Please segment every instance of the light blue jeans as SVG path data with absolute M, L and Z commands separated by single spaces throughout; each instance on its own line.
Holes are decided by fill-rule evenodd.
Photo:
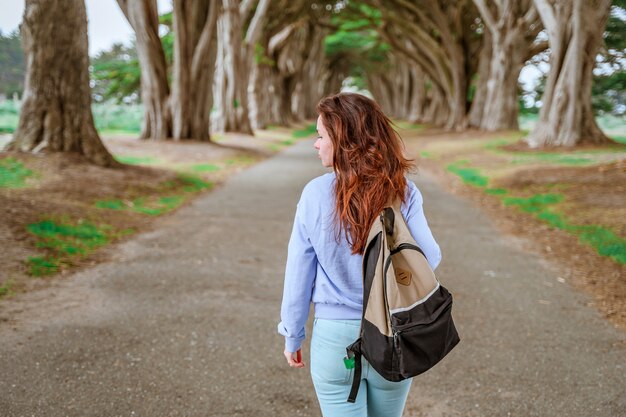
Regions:
M 311 343 L 311 354 L 310 363 L 311 375 L 323 416 L 332 417 L 401 417 L 412 379 L 396 382 L 387 381 L 362 357 L 362 374 L 359 391 L 355 403 L 348 403 L 347 399 L 351 388 L 354 369 L 347 369 L 344 364 L 343 359 L 346 355 L 346 347 L 356 340 L 359 334 L 360 320 L 332 320 L 315 318 L 314 322 Z

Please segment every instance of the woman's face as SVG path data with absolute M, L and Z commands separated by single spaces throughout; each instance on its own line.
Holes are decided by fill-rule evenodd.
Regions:
M 317 120 L 317 131 L 319 135 L 316 141 L 314 146 L 318 151 L 318 155 L 324 167 L 333 167 L 333 145 L 328 133 L 323 124 L 321 116 L 319 116 Z

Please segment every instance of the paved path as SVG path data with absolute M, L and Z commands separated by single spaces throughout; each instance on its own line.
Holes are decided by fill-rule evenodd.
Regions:
M 114 249 L 113 260 L 81 272 L 45 291 L 25 296 L 35 305 L 22 313 L 16 331 L 5 322 L 0 328 L 0 416 L 320 416 L 308 370 L 292 370 L 284 363 L 281 338 L 276 334 L 286 249 L 296 203 L 304 183 L 323 172 L 308 140 L 231 178 L 226 185 L 158 222 L 158 227 Z M 462 341 L 442 363 L 414 381 L 405 416 L 604 416 L 626 416 L 626 356 L 620 343 L 625 338 L 586 304 L 589 298 L 562 284 L 537 256 L 523 252 L 515 238 L 500 236 L 480 209 L 439 189 L 424 173 L 414 178 L 424 195 L 426 213 L 444 256 L 437 275 L 455 296 L 454 314 Z

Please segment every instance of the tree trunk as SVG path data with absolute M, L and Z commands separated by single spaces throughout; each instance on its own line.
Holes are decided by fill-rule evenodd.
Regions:
M 558 146 L 574 146 L 581 143 L 607 143 L 611 141 L 597 126 L 591 104 L 591 87 L 595 60 L 603 35 L 611 4 L 611 0 L 575 0 L 554 5 L 547 0 L 535 0 L 535 5 L 547 30 L 551 49 L 550 60 L 550 67 L 538 122 L 526 140 L 531 147 L 539 147 L 547 145 Z
M 88 68 L 89 64 L 86 9 L 83 0 L 69 0 L 61 2 L 50 2 L 42 0 L 26 0 L 23 22 L 20 28 L 26 65 L 26 76 L 23 100 L 18 127 L 8 149 L 31 151 L 49 150 L 55 152 L 74 152 L 85 156 L 92 162 L 101 166 L 112 166 L 117 164 L 102 143 L 95 128 L 91 111 L 91 97 Z
M 491 76 L 492 46 L 492 41 L 489 29 L 486 26 L 483 35 L 483 47 L 480 53 L 477 74 L 477 78 L 475 81 L 475 88 L 471 106 L 468 118 L 468 123 L 470 127 L 480 128 L 485 110 L 487 99 L 487 94 L 488 90 L 487 86 Z
M 248 94 L 248 89 L 252 64 L 254 60 L 255 47 L 261 33 L 263 21 L 269 4 L 269 0 L 260 0 L 245 32 L 245 38 L 243 38 L 244 26 L 247 21 L 251 2 L 247 0 L 240 4 L 239 0 L 222 0 L 223 6 L 223 12 L 219 19 L 220 46 L 218 51 L 223 55 L 219 58 L 225 68 L 217 74 L 224 78 L 217 83 L 220 88 L 217 92 L 222 93 L 217 102 L 220 110 L 219 125 L 220 130 L 253 134 L 249 117 Z
M 117 0 L 121 9 L 135 32 L 137 53 L 141 69 L 141 94 L 145 115 L 141 133 L 141 139 L 163 139 L 171 137 L 171 114 L 168 100 L 170 93 L 167 76 L 167 66 L 164 52 L 158 32 L 159 25 L 157 4 L 156 0 Z
M 417 66 L 412 66 L 411 71 L 411 93 L 410 112 L 408 115 L 408 120 L 412 123 L 425 123 L 424 113 L 426 102 L 426 93 L 425 84 L 426 78 L 422 69 Z
M 248 114 L 248 103 L 247 96 L 248 74 L 244 65 L 243 44 L 241 34 L 242 30 L 238 4 L 235 0 L 223 0 L 224 11 L 220 18 L 221 28 L 220 32 L 223 42 L 221 50 L 224 68 L 223 75 L 224 95 L 221 99 L 220 105 L 224 122 L 220 125 L 220 130 L 244 133 L 249 135 L 253 134 Z
M 511 129 L 518 130 L 518 79 L 529 49 L 541 27 L 538 14 L 531 0 L 502 0 L 498 2 L 491 0 L 473 0 L 480 12 L 491 39 L 491 49 L 490 64 L 486 89 L 485 107 L 479 125 L 481 129 L 490 131 Z
M 209 0 L 189 2 L 182 0 L 175 0 L 173 13 L 175 38 L 171 105 L 173 122 L 172 137 L 177 140 L 184 139 L 210 140 L 210 116 L 213 99 L 212 89 L 215 70 L 216 46 L 216 23 L 219 4 L 217 0 Z

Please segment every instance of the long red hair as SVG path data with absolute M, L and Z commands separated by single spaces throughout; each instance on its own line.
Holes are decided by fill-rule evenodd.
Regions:
M 336 175 L 335 196 L 335 222 L 338 239 L 343 231 L 347 240 L 351 246 L 353 254 L 363 254 L 371 225 L 383 208 L 398 197 L 404 202 L 407 183 L 405 175 L 415 167 L 414 161 L 405 157 L 403 153 L 404 146 L 400 137 L 392 126 L 392 122 L 382 111 L 376 102 L 365 96 L 353 93 L 340 93 L 321 99 L 316 108 L 333 144 L 333 167 Z

